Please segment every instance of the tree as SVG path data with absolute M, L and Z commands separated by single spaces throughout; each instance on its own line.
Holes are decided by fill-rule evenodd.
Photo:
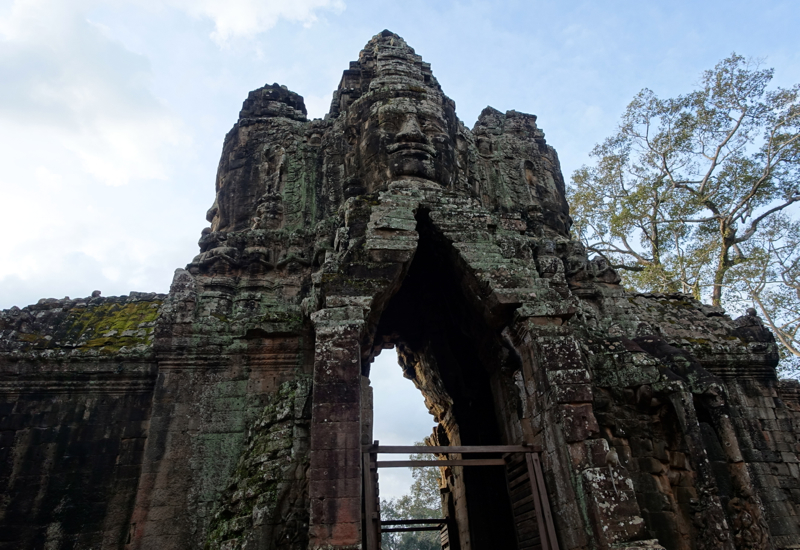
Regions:
M 748 261 L 741 246 L 755 237 L 770 218 L 800 200 L 798 169 L 800 158 L 800 106 L 798 99 L 799 88 L 766 90 L 774 71 L 759 68 L 757 64 L 734 54 L 703 74 L 700 89 L 677 98 L 661 99 L 645 88 L 628 106 L 618 132 L 594 148 L 592 154 L 597 160 L 595 167 L 584 166 L 573 174 L 574 190 L 570 193 L 578 232 L 590 250 L 613 260 L 612 264 L 628 272 L 634 285 L 663 290 L 683 290 L 700 296 L 703 290 L 710 287 L 712 304 L 721 305 L 728 271 L 734 266 Z
M 779 373 L 796 376 L 800 373 L 800 223 L 784 215 L 776 215 L 769 220 L 760 234 L 749 242 L 745 253 L 749 261 L 732 268 L 730 289 L 726 303 L 739 304 L 740 308 L 748 306 L 754 307 L 782 345 L 781 349 L 782 361 Z
M 590 251 L 604 257 L 624 275 L 625 283 L 639 290 L 692 293 L 697 299 L 710 298 L 713 305 L 740 305 L 744 297 L 766 317 L 768 310 L 773 319 L 770 326 L 783 327 L 777 337 L 785 344 L 783 336 L 795 341 L 798 304 L 794 237 L 776 230 L 793 226 L 791 220 L 800 199 L 800 87 L 768 89 L 774 72 L 734 53 L 703 74 L 698 89 L 675 98 L 663 99 L 644 88 L 627 107 L 617 132 L 595 147 L 591 155 L 597 161 L 574 172 L 570 197 L 577 234 Z M 758 271 L 764 280 L 760 287 L 747 281 Z M 797 347 L 792 344 L 786 349 L 795 354 Z M 769 236 L 780 237 L 779 242 L 771 241 Z
M 441 499 L 439 489 L 439 468 L 412 467 L 411 470 L 414 481 L 411 487 L 410 494 L 394 499 L 381 501 L 381 520 L 418 519 L 430 519 L 442 517 Z M 420 532 L 382 533 L 382 546 L 384 550 L 441 550 L 441 545 L 438 531 L 422 531 Z M 434 456 L 429 454 L 412 454 L 410 460 L 436 460 Z M 425 445 L 419 442 L 414 445 Z

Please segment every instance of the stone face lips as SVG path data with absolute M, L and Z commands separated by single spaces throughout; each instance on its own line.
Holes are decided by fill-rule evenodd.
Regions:
M 620 276 L 602 259 L 591 259 L 569 233 L 571 223 L 559 161 L 531 114 L 485 108 L 471 131 L 460 122 L 429 67 L 399 36 L 385 30 L 374 37 L 344 73 L 325 120 L 307 120 L 302 97 L 275 83 L 251 92 L 224 143 L 212 204 L 195 259 L 176 274 L 169 294 L 42 302 L 0 313 L 0 548 L 363 548 L 366 524 L 362 449 L 372 437 L 370 362 L 383 349 L 396 346 L 405 375 L 419 388 L 437 425 L 429 441 L 441 445 L 529 444 L 539 447 L 559 548 L 778 549 L 800 544 L 800 478 L 797 428 L 800 417 L 798 384 L 775 379 L 775 341 L 756 316 L 730 317 L 685 295 L 631 294 L 619 285 Z M 509 487 L 502 470 L 454 467 L 442 470 L 441 488 L 452 548 L 521 548 L 540 533 L 517 531 L 526 501 L 525 487 Z

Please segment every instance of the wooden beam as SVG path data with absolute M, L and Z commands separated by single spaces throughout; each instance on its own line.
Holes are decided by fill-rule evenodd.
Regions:
M 530 454 L 525 456 L 526 460 L 530 485 L 534 502 L 536 518 L 542 550 L 551 550 L 548 539 L 543 511 L 543 504 L 541 500 L 541 494 L 538 485 L 538 481 L 535 470 L 534 463 L 532 457 L 535 456 Z
M 455 466 L 504 466 L 506 462 L 502 459 L 465 459 L 461 460 L 415 460 L 393 461 L 376 461 L 377 468 L 406 467 L 432 467 Z
M 364 503 L 366 531 L 366 550 L 378 550 L 379 546 L 378 539 L 378 531 L 376 523 L 378 523 L 376 506 L 376 502 L 378 497 L 374 483 L 372 470 L 370 466 L 371 456 L 368 452 L 362 455 L 362 466 L 364 489 Z
M 559 546 L 557 540 L 547 492 L 544 482 L 543 474 L 540 461 L 538 454 L 533 454 L 528 457 L 532 463 L 535 474 L 540 495 L 540 501 L 542 504 L 542 511 L 544 516 L 546 527 L 546 531 L 550 550 L 559 550 Z
M 402 520 L 382 521 L 382 525 L 411 525 L 434 524 L 443 524 L 447 522 L 447 518 L 438 518 L 434 519 L 412 519 Z
M 538 448 L 531 446 L 509 445 L 503 446 L 367 446 L 362 449 L 366 452 L 374 453 L 397 454 L 437 454 L 460 453 L 526 453 L 539 452 Z
M 382 528 L 382 532 L 404 532 L 427 531 L 439 531 L 441 527 L 435 526 L 420 526 L 418 527 L 391 528 L 383 529 Z

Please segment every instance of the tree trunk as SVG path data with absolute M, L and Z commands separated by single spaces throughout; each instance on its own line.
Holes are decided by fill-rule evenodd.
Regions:
M 727 267 L 725 265 L 725 257 L 727 256 L 727 252 L 722 252 L 720 256 L 719 262 L 714 274 L 714 284 L 712 294 L 712 306 L 720 306 L 722 297 L 722 284 Z
M 712 306 L 721 306 L 723 285 L 724 277 L 728 269 L 734 264 L 730 259 L 729 252 L 735 242 L 735 231 L 724 219 L 720 223 L 721 247 L 717 267 L 714 273 L 714 284 L 712 294 Z

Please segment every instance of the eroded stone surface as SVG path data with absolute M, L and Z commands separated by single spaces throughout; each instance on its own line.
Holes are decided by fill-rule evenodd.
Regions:
M 590 259 L 568 232 L 571 223 L 558 157 L 531 115 L 485 108 L 472 130 L 463 126 L 428 66 L 401 38 L 386 30 L 372 38 L 343 76 L 326 119 L 308 121 L 302 97 L 275 83 L 250 93 L 224 144 L 208 226 L 201 234 L 199 255 L 176 274 L 169 294 L 53 301 L 0 313 L 0 385 L 2 396 L 0 548 L 99 546 L 105 548 L 360 548 L 363 536 L 362 447 L 371 441 L 370 363 L 380 350 L 396 345 L 404 373 L 419 388 L 438 424 L 428 441 L 438 445 L 528 444 L 541 449 L 541 462 L 560 549 L 645 548 L 675 550 L 791 548 L 800 545 L 799 384 L 776 379 L 777 350 L 772 336 L 752 314 L 736 320 L 685 295 L 632 294 L 621 287 L 619 275 L 601 259 Z M 443 506 L 452 521 L 451 548 L 521 548 L 504 472 L 455 466 L 441 469 Z
M 62 548 L 119 547 L 126 541 L 149 424 L 152 393 L 158 369 L 152 347 L 155 326 L 165 295 L 133 293 L 123 297 L 41 300 L 35 305 L 0 312 L 0 529 L 0 548 Z

